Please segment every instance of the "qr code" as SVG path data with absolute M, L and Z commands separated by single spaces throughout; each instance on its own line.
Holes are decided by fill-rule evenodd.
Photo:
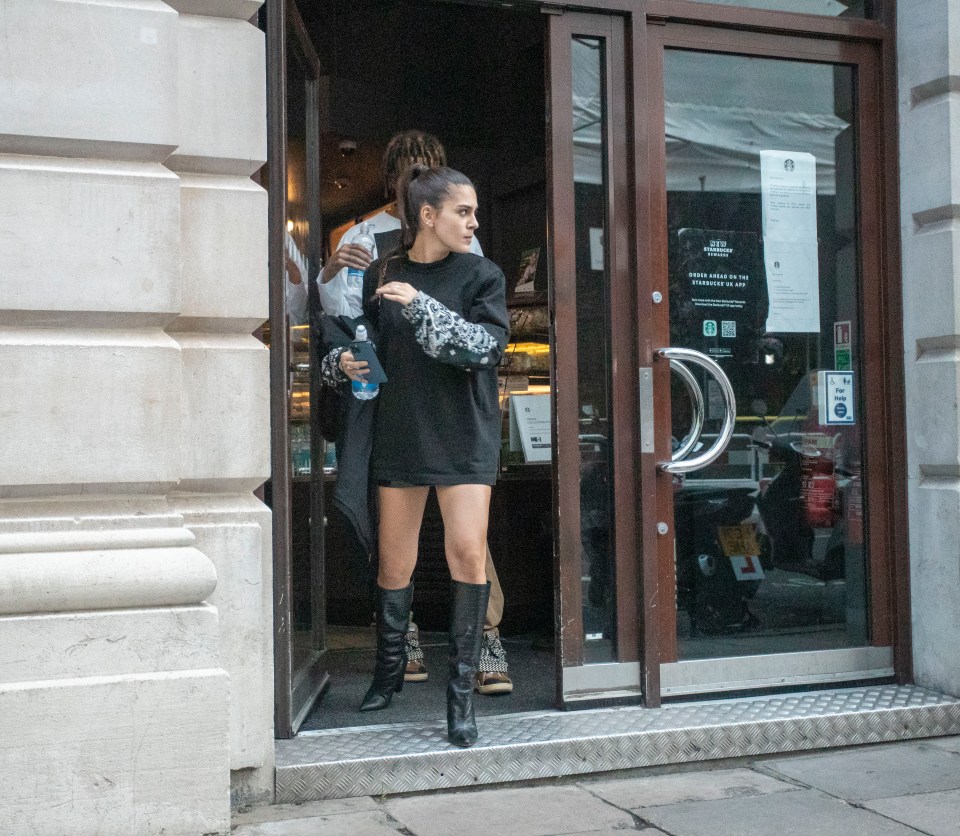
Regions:
M 724 338 L 736 338 L 736 321 L 722 321 L 721 326 L 721 336 Z

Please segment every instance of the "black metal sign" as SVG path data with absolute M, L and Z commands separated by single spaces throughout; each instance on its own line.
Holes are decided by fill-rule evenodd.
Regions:
M 718 360 L 731 358 L 750 363 L 755 357 L 759 338 L 763 335 L 766 301 L 764 289 L 760 239 L 757 234 L 743 231 L 720 231 L 686 228 L 678 230 L 671 257 L 671 341 L 673 345 L 697 349 Z

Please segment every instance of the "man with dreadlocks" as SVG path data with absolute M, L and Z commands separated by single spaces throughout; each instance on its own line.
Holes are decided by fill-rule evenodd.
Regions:
M 362 289 L 348 285 L 347 272 L 350 267 L 364 270 L 375 259 L 396 249 L 401 239 L 401 223 L 394 203 L 366 220 L 375 241 L 374 253 L 369 253 L 362 245 L 352 243 L 360 233 L 360 224 L 353 226 L 342 237 L 337 248 L 319 274 L 318 285 L 320 303 L 326 315 L 357 317 L 362 313 Z M 487 695 L 508 694 L 513 690 L 504 649 L 500 641 L 498 627 L 503 614 L 504 599 L 488 545 L 486 560 L 486 576 L 491 585 L 475 687 L 478 693 Z M 385 150 L 381 164 L 386 196 L 394 201 L 396 189 L 403 172 L 415 163 L 435 168 L 447 165 L 445 149 L 435 136 L 418 130 L 407 130 L 392 137 Z M 423 652 L 419 643 L 418 631 L 411 615 L 406 641 L 407 666 L 404 678 L 406 682 L 422 682 L 428 679 Z M 474 235 L 470 251 L 482 256 L 482 249 Z
M 384 210 L 366 219 L 377 245 L 371 255 L 362 245 L 352 243 L 360 235 L 360 226 L 356 225 L 347 230 L 319 276 L 319 298 L 325 313 L 332 316 L 359 316 L 362 308 L 361 289 L 347 284 L 347 270 L 352 267 L 363 271 L 378 255 L 390 253 L 400 243 L 401 227 L 400 220 L 396 213 L 395 192 L 398 181 L 404 170 L 416 163 L 434 167 L 446 166 L 446 152 L 436 137 L 418 130 L 409 130 L 395 135 L 388 143 L 381 162 L 381 169 L 385 186 L 385 195 L 393 202 Z M 475 237 L 471 252 L 483 255 L 479 244 Z

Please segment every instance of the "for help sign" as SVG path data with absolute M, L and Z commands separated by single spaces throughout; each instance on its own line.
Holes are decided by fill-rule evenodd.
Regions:
M 819 371 L 818 376 L 818 389 L 819 423 L 823 425 L 855 425 L 854 392 L 854 374 L 849 371 Z

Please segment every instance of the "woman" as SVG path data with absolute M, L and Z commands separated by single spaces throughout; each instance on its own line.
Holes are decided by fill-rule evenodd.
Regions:
M 364 271 L 376 257 L 392 253 L 402 240 L 402 225 L 396 203 L 396 193 L 401 176 L 415 163 L 438 169 L 447 165 L 446 151 L 437 136 L 411 128 L 396 134 L 388 141 L 381 160 L 381 169 L 386 195 L 391 202 L 387 208 L 364 219 L 371 224 L 375 242 L 375 251 L 371 254 L 354 242 L 362 227 L 358 223 L 346 231 L 318 277 L 316 284 L 322 309 L 329 316 L 359 317 L 362 313 L 363 289 L 347 282 L 348 268 L 353 267 Z M 491 583 L 475 689 L 478 694 L 493 695 L 512 693 L 513 684 L 508 672 L 507 657 L 498 635 L 504 607 L 504 596 L 488 545 L 486 552 L 486 577 Z M 341 508 L 352 522 L 364 548 L 368 551 L 374 535 L 367 526 L 368 515 L 365 489 L 367 484 L 369 457 L 369 444 L 360 449 L 357 445 L 347 454 L 347 461 L 341 462 L 334 495 L 334 505 Z M 419 638 L 419 632 L 411 614 L 404 645 L 407 658 L 405 682 L 426 682 L 429 676 Z M 470 252 L 483 256 L 479 240 L 474 235 Z M 351 471 L 351 462 L 362 463 L 362 468 Z M 328 381 L 334 389 L 338 386 L 338 380 L 334 378 Z M 342 437 L 339 446 L 342 452 L 346 446 Z M 332 370 L 335 375 L 339 373 L 335 365 Z
M 489 587 L 485 577 L 486 537 L 491 487 L 496 480 L 500 439 L 500 419 L 496 370 L 508 338 L 504 275 L 492 262 L 470 252 L 477 225 L 477 197 L 470 179 L 453 169 L 414 165 L 402 178 L 397 194 L 403 228 L 401 245 L 394 253 L 371 264 L 364 277 L 365 312 L 379 332 L 378 353 L 389 380 L 380 389 L 370 473 L 378 486 L 379 512 L 378 635 L 375 677 L 360 707 L 361 711 L 385 709 L 402 686 L 406 663 L 403 640 L 413 594 L 412 575 L 416 563 L 420 526 L 429 489 L 435 487 L 445 529 L 445 551 L 453 582 L 447 698 L 448 739 L 457 746 L 470 746 L 478 739 L 472 699 Z M 340 371 L 352 380 L 361 378 L 366 367 L 345 350 L 337 359 Z

